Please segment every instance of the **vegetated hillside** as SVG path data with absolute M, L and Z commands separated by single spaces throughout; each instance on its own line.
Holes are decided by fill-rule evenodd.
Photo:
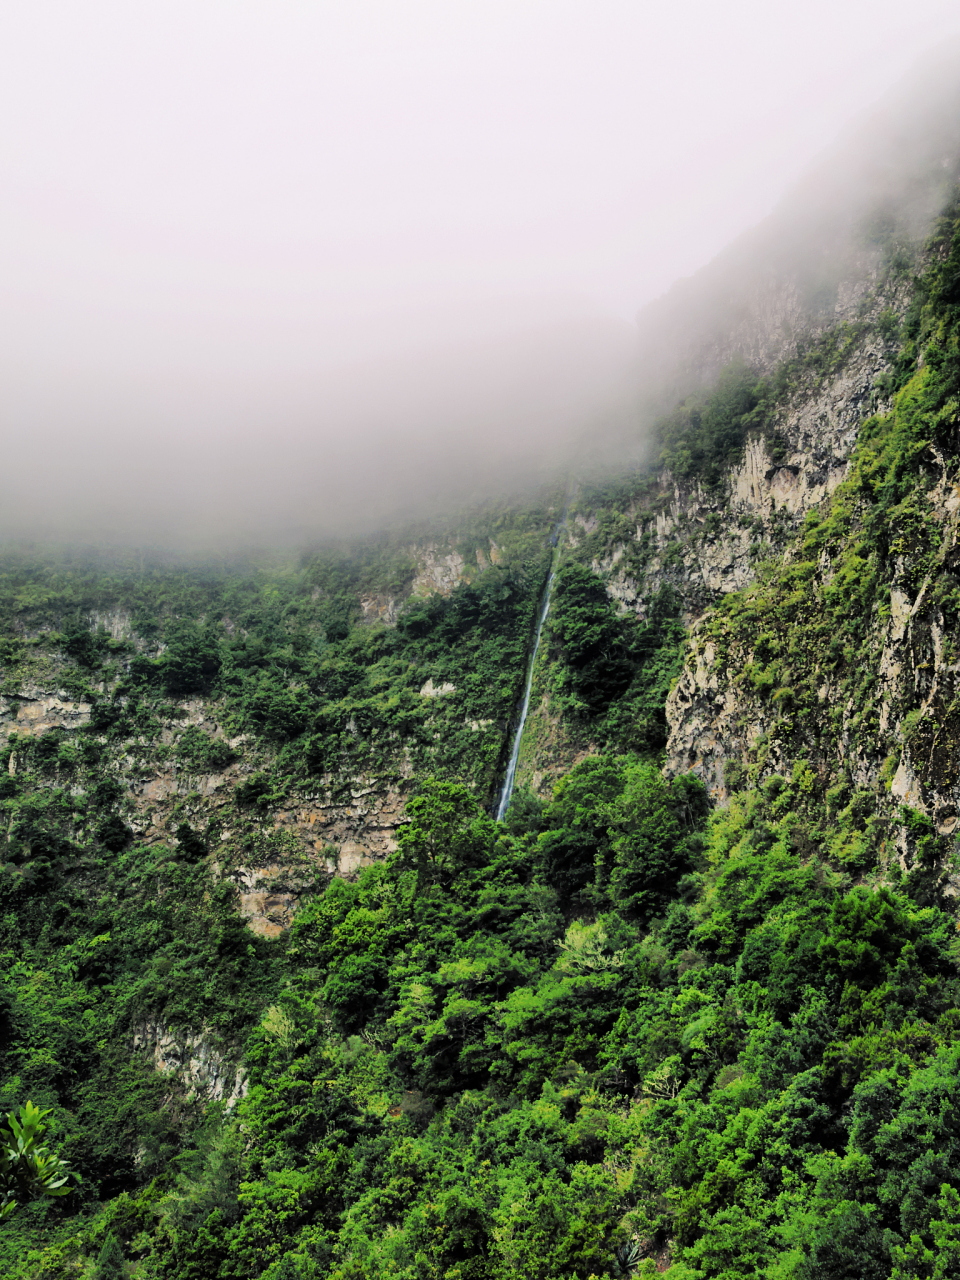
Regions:
M 24 1277 L 539 1277 L 946 1277 L 960 1274 L 960 958 L 954 890 L 957 464 L 960 409 L 960 224 L 953 206 L 916 258 L 882 257 L 858 308 L 764 374 L 738 363 L 660 422 L 658 465 L 577 494 L 548 623 L 520 789 L 503 825 L 490 818 L 562 496 L 525 511 L 485 513 L 444 538 L 393 540 L 276 567 L 94 562 L 8 555 L 2 584 L 5 714 L 2 987 L 4 1110 L 28 1098 L 54 1108 L 57 1147 L 85 1178 L 69 1198 L 23 1207 L 3 1225 L 4 1273 Z

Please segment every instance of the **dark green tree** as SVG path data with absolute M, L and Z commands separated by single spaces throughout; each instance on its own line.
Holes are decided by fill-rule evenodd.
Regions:
M 90 1280 L 125 1280 L 126 1274 L 123 1253 L 115 1235 L 111 1232 L 107 1237 L 98 1255 L 94 1269 Z
M 411 822 L 401 830 L 398 839 L 397 861 L 403 868 L 416 869 L 418 888 L 434 883 L 448 888 L 463 870 L 481 865 L 491 849 L 496 836 L 496 828 L 470 790 L 461 784 L 429 779 L 406 808 Z

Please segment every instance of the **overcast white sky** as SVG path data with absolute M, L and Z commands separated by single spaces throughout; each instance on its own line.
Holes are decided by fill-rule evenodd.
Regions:
M 290 466 L 297 470 L 295 524 L 317 523 L 302 481 L 315 478 L 316 509 L 342 510 L 347 476 L 480 432 L 490 450 L 540 441 L 554 419 L 584 417 L 619 368 L 637 307 L 707 261 L 735 235 L 764 216 L 817 153 L 939 41 L 960 28 L 957 0 L 676 0 L 419 0 L 190 0 L 7 0 L 0 11 L 0 424 L 6 445 L 6 527 L 66 506 L 81 523 L 99 510 L 104 530 L 140 538 L 155 530 L 160 490 L 179 490 L 187 513 L 204 502 L 213 521 L 230 505 L 240 523 L 283 505 Z

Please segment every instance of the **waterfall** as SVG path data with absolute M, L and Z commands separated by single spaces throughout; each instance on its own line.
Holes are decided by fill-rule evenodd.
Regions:
M 529 709 L 536 660 L 541 641 L 543 627 L 549 610 L 558 564 L 562 533 L 566 527 L 567 511 L 571 495 L 569 493 L 562 514 L 553 534 L 554 550 L 550 572 L 546 585 L 534 635 L 534 641 L 528 666 L 521 709 L 502 789 L 496 812 L 496 821 L 502 821 L 508 808 L 513 791 L 524 729 Z

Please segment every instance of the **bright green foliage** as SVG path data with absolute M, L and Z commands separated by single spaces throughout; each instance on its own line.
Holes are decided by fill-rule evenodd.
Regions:
M 649 917 L 673 894 L 675 883 L 691 870 L 699 843 L 696 834 L 705 817 L 706 803 L 702 786 L 691 777 L 667 783 L 655 766 L 625 758 L 590 757 L 560 780 L 553 800 L 538 816 L 539 833 L 537 839 L 545 879 L 565 901 L 598 903 L 608 900 L 629 916 Z
M 631 765 L 625 772 L 623 792 L 604 811 L 610 825 L 609 890 L 611 898 L 626 915 L 643 918 L 656 914 L 674 894 L 677 882 L 691 869 L 700 844 L 696 835 L 706 815 L 706 800 L 702 784 L 693 778 L 681 777 L 668 784 L 653 764 Z
M 953 956 L 954 920 L 889 889 L 853 887 L 810 851 L 793 783 L 739 800 L 705 825 L 701 790 L 687 778 L 666 784 L 654 768 L 637 759 L 598 757 L 573 770 L 539 818 L 546 830 L 506 832 L 478 816 L 467 791 L 434 781 L 411 806 L 411 849 L 332 888 L 301 910 L 291 931 L 283 984 L 246 1039 L 250 1089 L 232 1117 L 213 1123 L 167 1165 L 162 1195 L 140 1183 L 155 1208 L 145 1231 L 132 1211 L 109 1226 L 122 1252 L 157 1277 L 454 1275 L 487 1278 L 616 1275 L 617 1258 L 642 1264 L 671 1240 L 674 1264 L 687 1277 L 844 1274 L 855 1256 L 866 1274 L 927 1276 L 956 1235 L 956 1134 L 960 976 Z M 543 881 L 544 832 L 575 832 L 590 816 L 607 839 L 588 914 Z M 660 915 L 616 887 L 636 874 L 636 859 L 676 838 L 685 843 L 688 875 L 660 888 Z M 423 880 L 448 840 L 461 854 Z M 109 1242 L 103 1233 L 88 1256 L 99 1259 Z
M 622 695 L 630 681 L 633 671 L 615 609 L 600 579 L 582 566 L 571 563 L 559 570 L 554 588 L 550 628 L 553 638 L 562 650 L 569 685 L 574 695 L 592 712 L 602 709 Z
M 16 1113 L 8 1113 L 5 1126 L 0 1126 L 0 1219 L 6 1218 L 21 1204 L 38 1197 L 60 1197 L 69 1194 L 71 1188 L 68 1184 L 71 1177 L 76 1178 L 65 1161 L 51 1151 L 41 1138 L 50 1126 L 43 1122 L 51 1109 L 41 1111 L 28 1100 Z

